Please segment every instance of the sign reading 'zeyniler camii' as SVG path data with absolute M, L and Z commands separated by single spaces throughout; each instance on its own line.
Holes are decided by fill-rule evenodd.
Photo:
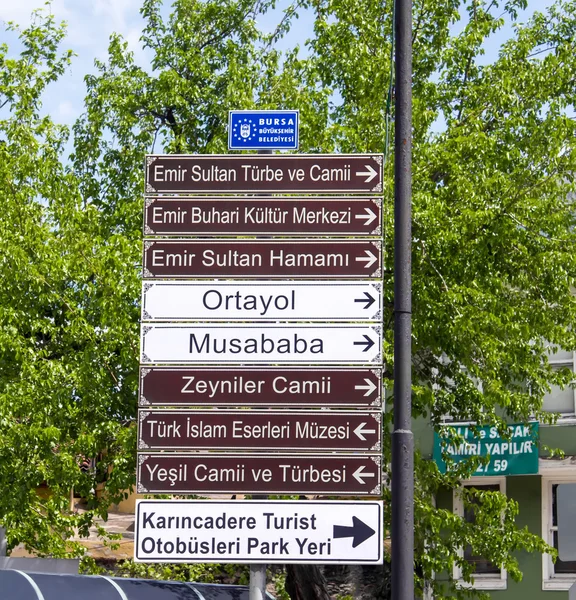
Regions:
M 145 182 L 147 194 L 164 193 L 209 193 L 214 192 L 233 193 L 246 192 L 293 193 L 305 192 L 316 193 L 367 193 L 382 192 L 382 166 L 383 158 L 381 154 L 351 155 L 340 154 L 326 155 L 147 155 L 146 160 Z
M 382 405 L 382 372 L 380 368 L 359 369 L 342 368 L 338 369 L 322 368 L 228 368 L 176 367 L 141 367 L 139 405 L 143 407 L 160 406 L 200 406 L 215 407 L 252 406 L 264 408 L 277 407 L 369 408 L 376 409 Z

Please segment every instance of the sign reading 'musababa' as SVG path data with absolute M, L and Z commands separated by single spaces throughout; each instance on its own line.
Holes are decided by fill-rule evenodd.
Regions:
M 479 465 L 473 475 L 478 476 L 538 474 L 538 422 L 526 424 L 512 424 L 508 426 L 509 435 L 505 437 L 500 436 L 497 426 L 448 425 L 441 428 L 440 432 L 434 431 L 434 460 L 442 473 L 446 472 L 447 465 L 442 456 L 442 450 L 447 453 L 455 464 L 475 456 L 484 457 L 489 456 L 489 463 Z

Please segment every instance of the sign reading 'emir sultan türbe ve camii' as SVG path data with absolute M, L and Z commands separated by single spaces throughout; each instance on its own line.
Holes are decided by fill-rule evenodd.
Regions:
M 152 155 L 147 157 L 145 176 L 147 194 L 168 193 L 252 193 L 256 192 L 279 193 L 382 193 L 382 166 L 383 158 L 381 154 L 285 155 L 267 155 Z

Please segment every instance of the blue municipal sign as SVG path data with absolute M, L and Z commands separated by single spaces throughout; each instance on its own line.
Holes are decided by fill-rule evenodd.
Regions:
M 240 110 L 236 111 L 229 111 L 228 149 L 233 150 L 284 149 L 298 149 L 299 125 L 299 111 L 295 110 Z

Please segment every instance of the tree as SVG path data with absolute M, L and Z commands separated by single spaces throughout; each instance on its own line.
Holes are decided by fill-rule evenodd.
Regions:
M 108 62 L 99 62 L 97 75 L 87 77 L 86 111 L 74 128 L 75 149 L 70 169 L 55 166 L 51 185 L 66 188 L 56 195 L 38 184 L 27 193 L 27 205 L 40 213 L 58 207 L 57 226 L 34 219 L 42 242 L 34 252 L 44 252 L 64 242 L 67 253 L 50 264 L 48 283 L 59 282 L 59 294 L 53 298 L 44 287 L 32 298 L 22 290 L 14 296 L 33 304 L 3 327 L 2 355 L 8 369 L 0 387 L 12 446 L 20 439 L 22 413 L 9 408 L 8 399 L 21 394 L 31 408 L 39 392 L 50 413 L 33 412 L 44 432 L 60 401 L 69 415 L 55 426 L 70 444 L 65 482 L 80 480 L 72 465 L 74 455 L 108 447 L 112 476 L 107 485 L 111 495 L 134 479 L 134 430 L 122 424 L 135 417 L 135 395 L 139 250 L 143 156 L 147 151 L 224 153 L 226 111 L 245 107 L 301 109 L 301 152 L 348 152 L 385 151 L 385 322 L 390 325 L 393 317 L 392 157 L 388 155 L 393 89 L 391 82 L 392 0 L 304 0 L 289 7 L 275 32 L 267 36 L 258 30 L 256 21 L 274 5 L 267 0 L 176 0 L 169 18 L 163 19 L 160 0 L 145 0 L 141 11 L 147 23 L 141 42 L 151 57 L 151 69 L 139 68 L 120 36 L 111 38 Z M 567 384 L 570 374 L 550 369 L 546 345 L 574 350 L 574 224 L 572 200 L 576 160 L 573 112 L 576 60 L 572 49 L 576 26 L 576 6 L 561 2 L 522 25 L 517 17 L 526 0 L 416 0 L 414 16 L 414 66 L 413 391 L 414 415 L 438 425 L 445 414 L 482 424 L 554 418 L 541 411 L 542 397 L 552 383 Z M 518 505 L 497 493 L 481 496 L 475 525 L 431 505 L 431 498 L 441 486 L 453 487 L 474 468 L 464 463 L 451 475 L 441 475 L 433 464 L 416 456 L 417 585 L 458 563 L 467 579 L 473 575 L 456 550 L 466 545 L 521 578 L 512 550 L 545 551 L 544 541 L 513 524 Z M 297 47 L 282 55 L 274 47 L 304 10 L 314 17 L 314 31 L 304 54 Z M 514 33 L 491 64 L 482 59 L 484 44 L 504 24 L 504 16 L 516 24 Z M 60 342 L 46 361 L 36 338 L 44 332 L 39 323 L 50 329 L 49 343 Z M 392 379 L 392 327 L 385 328 L 386 378 Z M 41 457 L 51 465 L 61 462 L 62 452 L 46 449 Z M 12 265 L 36 283 L 36 272 L 25 261 Z M 437 588 L 435 597 L 467 595 L 473 591 Z M 24 362 L 36 377 L 33 388 L 21 376 Z M 26 355 L 11 345 L 14 338 L 28 351 Z M 389 464 L 389 448 L 386 444 L 384 464 Z
M 0 49 L 0 183 L 3 199 L 0 226 L 1 265 L 0 272 L 0 443 L 0 523 L 6 528 L 9 549 L 20 542 L 40 555 L 65 556 L 82 554 L 82 548 L 69 540 L 76 529 L 85 534 L 95 515 L 105 516 L 109 501 L 117 500 L 133 479 L 134 455 L 125 449 L 135 446 L 134 428 L 125 426 L 135 413 L 136 347 L 138 311 L 136 304 L 138 278 L 136 266 L 127 269 L 123 261 L 132 256 L 132 266 L 138 263 L 138 251 L 103 228 L 99 210 L 80 194 L 79 180 L 62 158 L 69 132 L 41 114 L 41 98 L 48 85 L 65 71 L 73 53 L 58 50 L 65 32 L 51 17 L 37 13 L 30 27 L 20 32 L 21 53 L 12 59 L 5 44 Z M 103 497 L 94 510 L 78 515 L 68 510 L 73 487 L 86 497 L 95 497 L 98 480 L 108 477 Z M 106 453 L 99 473 L 80 469 L 84 458 L 93 458 L 98 453 Z

